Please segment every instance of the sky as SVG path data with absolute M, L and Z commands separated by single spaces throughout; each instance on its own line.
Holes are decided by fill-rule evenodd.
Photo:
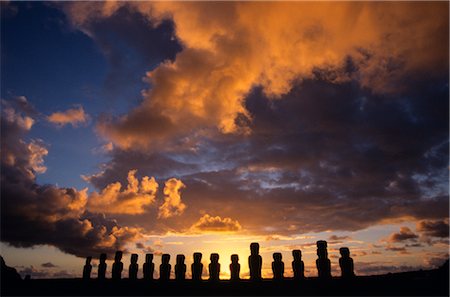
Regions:
M 339 276 L 339 247 L 349 247 L 358 276 L 439 267 L 449 255 L 449 2 L 150 2 L 143 1 L 73 2 L 1 2 L 1 254 L 8 265 L 35 278 L 80 277 L 85 256 L 93 256 L 94 272 L 100 252 L 108 253 L 108 274 L 115 250 L 124 250 L 125 276 L 131 253 L 138 253 L 140 269 L 147 253 L 154 253 L 157 268 L 163 253 L 170 253 L 173 266 L 177 254 L 185 254 L 188 267 L 193 262 L 192 253 L 202 251 L 205 268 L 211 253 L 220 253 L 221 278 L 229 277 L 230 254 L 239 254 L 242 278 L 248 278 L 249 243 L 258 241 L 263 259 L 263 277 L 271 277 L 272 253 L 282 252 L 286 276 L 291 276 L 292 249 L 302 249 L 306 276 L 316 276 L 316 240 L 327 240 L 333 275 Z

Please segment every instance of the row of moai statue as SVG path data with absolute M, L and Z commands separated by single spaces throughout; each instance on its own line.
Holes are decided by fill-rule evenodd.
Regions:
M 317 256 L 316 265 L 318 272 L 318 277 L 322 279 L 328 279 L 332 277 L 331 272 L 331 263 L 328 258 L 327 245 L 327 241 L 317 241 Z M 249 260 L 250 280 L 261 280 L 262 258 L 259 254 L 259 243 L 251 243 L 250 247 L 251 253 Z M 341 256 L 339 263 L 341 270 L 341 277 L 348 278 L 355 276 L 354 271 L 353 260 L 350 256 L 350 252 L 348 248 L 344 247 L 339 249 Z M 294 275 L 294 279 L 304 279 L 304 263 L 302 260 L 302 254 L 300 250 L 292 250 L 293 259 L 292 266 Z M 272 265 L 273 277 L 274 280 L 280 280 L 284 278 L 284 266 L 281 253 L 274 253 Z M 197 281 L 202 280 L 203 264 L 201 263 L 202 253 L 193 253 L 194 262 L 191 266 L 192 280 Z M 210 257 L 211 262 L 209 265 L 209 280 L 218 282 L 220 271 L 219 254 L 213 253 Z M 186 280 L 186 271 L 185 256 L 180 254 L 176 257 L 175 274 L 175 280 Z M 171 267 L 169 254 L 163 254 L 160 269 L 160 276 L 159 281 L 170 280 Z M 122 256 L 122 251 L 117 251 L 115 255 L 115 260 L 112 267 L 112 279 L 117 280 L 121 279 L 123 269 Z M 146 254 L 146 260 L 143 266 L 143 278 L 147 280 L 152 280 L 154 271 L 153 254 Z M 232 263 L 230 264 L 231 280 L 235 281 L 240 279 L 240 269 L 239 258 L 237 254 L 232 254 L 231 259 Z M 138 255 L 132 253 L 129 268 L 129 279 L 137 279 L 138 267 Z M 98 270 L 98 279 L 105 279 L 107 266 L 106 261 L 107 257 L 106 254 L 101 254 L 99 259 Z M 83 272 L 83 279 L 90 279 L 92 268 L 91 261 L 92 257 L 87 257 Z

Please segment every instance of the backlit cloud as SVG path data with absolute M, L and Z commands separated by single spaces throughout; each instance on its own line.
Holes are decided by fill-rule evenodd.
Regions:
M 446 220 L 438 220 L 434 221 L 430 220 L 425 220 L 418 222 L 416 227 L 418 231 L 423 233 L 428 236 L 437 237 L 443 237 L 441 238 L 449 237 L 449 224 L 448 219 Z
M 142 104 L 118 119 L 105 119 L 98 124 L 98 131 L 121 147 L 157 145 L 165 138 L 177 137 L 194 129 L 207 128 L 217 128 L 224 133 L 251 133 L 247 123 L 253 119 L 244 104 L 245 97 L 254 86 L 261 86 L 265 95 L 271 98 L 277 98 L 289 92 L 295 82 L 319 76 L 335 83 L 354 81 L 378 93 L 396 92 L 403 88 L 404 75 L 426 70 L 431 74 L 443 69 L 441 61 L 447 59 L 448 45 L 440 41 L 448 36 L 446 4 L 434 5 L 426 3 L 369 3 L 283 2 L 225 2 L 219 3 L 197 2 L 164 2 L 126 2 L 94 4 L 78 3 L 67 4 L 64 8 L 75 25 L 88 32 L 91 24 L 99 19 L 113 17 L 116 11 L 125 6 L 131 10 L 140 12 L 155 24 L 165 19 L 171 19 L 175 24 L 176 36 L 184 47 L 174 61 L 166 61 L 147 73 L 147 79 L 153 87 L 145 92 Z M 335 17 L 329 18 L 330 10 Z
M 175 178 L 172 178 L 165 182 L 164 192 L 163 192 L 165 196 L 163 204 L 159 207 L 158 218 L 164 218 L 162 219 L 168 218 L 174 216 L 180 215 L 185 211 L 186 206 L 181 200 L 181 189 L 186 188 L 182 181 Z
M 223 218 L 219 216 L 210 216 L 209 214 L 205 214 L 190 228 L 196 231 L 207 232 L 233 232 L 240 231 L 242 228 L 238 221 L 232 219 L 227 217 Z
M 389 236 L 388 241 L 391 242 L 400 242 L 408 240 L 417 240 L 418 236 L 417 234 L 416 234 L 411 230 L 407 227 L 401 227 L 399 232 L 397 233 L 393 233 Z
M 128 173 L 128 184 L 126 188 L 122 190 L 122 186 L 120 182 L 112 183 L 108 185 L 99 193 L 94 191 L 89 197 L 89 201 L 87 206 L 90 211 L 103 213 L 122 214 L 128 214 L 133 215 L 138 214 L 142 214 L 147 206 L 151 205 L 155 200 L 156 193 L 158 188 L 158 184 L 153 177 L 144 176 L 140 182 L 135 176 L 137 170 L 130 170 Z
M 47 117 L 47 120 L 51 123 L 55 124 L 62 127 L 68 124 L 73 125 L 71 126 L 75 127 L 80 124 L 85 123 L 86 123 L 89 117 L 84 111 L 83 107 L 79 105 L 79 107 L 66 110 L 67 111 L 62 111 L 53 113 Z

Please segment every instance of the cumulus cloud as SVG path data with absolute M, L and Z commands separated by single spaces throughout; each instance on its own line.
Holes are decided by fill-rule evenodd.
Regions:
M 69 124 L 73 126 L 71 127 L 76 127 L 80 124 L 85 123 L 88 121 L 89 117 L 85 112 L 82 106 L 79 106 L 79 107 L 66 110 L 66 111 L 55 112 L 48 116 L 47 119 L 49 122 L 57 125 L 61 127 Z
M 442 238 L 449 237 L 449 224 L 448 219 L 446 220 L 423 220 L 417 223 L 416 227 L 417 231 L 422 233 L 428 236 L 435 237 L 440 237 Z
M 406 227 L 401 227 L 399 232 L 397 233 L 395 233 L 395 232 L 390 235 L 388 239 L 388 242 L 400 242 L 408 240 L 417 240 L 417 239 L 419 236 L 413 232 L 410 228 Z
M 221 3 L 167 2 L 140 2 L 120 3 L 113 4 L 98 4 L 72 3 L 63 7 L 74 24 L 84 30 L 100 19 L 114 17 L 117 11 L 125 7 L 146 16 L 154 26 L 166 19 L 171 19 L 175 25 L 175 35 L 184 47 L 173 61 L 167 60 L 146 74 L 152 88 L 144 93 L 144 102 L 131 112 L 116 120 L 112 119 L 101 121 L 97 129 L 121 147 L 128 148 L 135 146 L 153 147 L 168 137 L 177 137 L 181 134 L 205 127 L 216 128 L 225 133 L 247 133 L 251 131 L 246 123 L 253 119 L 245 106 L 245 97 L 254 86 L 261 86 L 265 94 L 272 98 L 277 98 L 289 92 L 296 81 L 319 76 L 335 83 L 354 81 L 377 92 L 394 92 L 401 88 L 403 75 L 425 70 L 433 73 L 440 69 L 446 71 L 440 61 L 447 59 L 448 45 L 440 41 L 448 36 L 446 10 L 447 4 L 438 5 L 411 3 L 361 3 L 357 4 L 296 2 L 282 3 L 228 2 Z M 334 19 L 329 18 L 329 11 L 333 11 Z
M 159 207 L 158 218 L 162 218 L 164 219 L 180 215 L 184 212 L 186 206 L 181 200 L 181 189 L 186 188 L 182 181 L 175 178 L 171 178 L 165 182 L 165 186 L 163 192 L 165 196 L 163 204 Z
M 137 170 L 130 170 L 128 173 L 128 184 L 126 189 L 121 190 L 122 186 L 120 182 L 112 183 L 108 185 L 99 193 L 95 191 L 89 195 L 87 207 L 90 211 L 103 213 L 120 214 L 127 214 L 134 215 L 144 213 L 147 206 L 151 205 L 155 200 L 158 184 L 153 177 L 144 176 L 141 180 L 141 183 L 135 176 Z
M 23 113 L 6 108 L 2 110 L 1 123 L 1 146 L 2 156 L 1 195 L 2 199 L 1 218 L 1 225 L 2 241 L 7 242 L 16 247 L 29 247 L 40 244 L 47 244 L 55 246 L 65 252 L 79 256 L 94 255 L 102 252 L 113 253 L 116 249 L 123 248 L 127 242 L 133 241 L 141 236 L 140 228 L 133 227 L 120 227 L 116 221 L 107 218 L 103 215 L 91 213 L 86 210 L 86 206 L 88 198 L 87 189 L 79 190 L 72 188 L 61 188 L 51 185 L 40 185 L 36 183 L 36 174 L 44 172 L 43 157 L 48 153 L 42 143 L 36 140 L 24 141 L 26 134 L 31 128 L 33 120 Z
M 238 221 L 227 217 L 222 218 L 219 216 L 210 216 L 209 214 L 205 214 L 190 228 L 195 231 L 208 232 L 233 232 L 240 231 L 242 228 Z

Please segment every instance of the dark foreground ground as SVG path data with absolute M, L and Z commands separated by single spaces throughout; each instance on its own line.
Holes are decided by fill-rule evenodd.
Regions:
M 238 282 L 222 281 L 215 283 L 204 281 L 195 283 L 190 280 L 179 282 L 174 280 L 164 283 L 157 280 L 151 282 L 142 280 L 132 281 L 128 279 L 122 279 L 119 283 L 111 280 L 99 281 L 95 279 L 84 281 L 80 279 L 34 279 L 17 282 L 8 281 L 1 284 L 1 295 L 51 295 L 56 296 L 67 295 L 89 296 L 99 295 L 120 296 L 127 295 L 206 295 L 302 295 L 306 296 L 317 295 L 376 295 L 393 296 L 398 295 L 419 296 L 449 296 L 449 283 L 448 270 L 437 269 L 426 271 L 420 271 L 373 276 L 356 277 L 352 282 L 337 278 L 327 281 L 322 281 L 316 278 L 308 278 L 300 282 L 289 279 L 282 281 L 264 280 L 260 282 L 252 282 L 244 280 Z

